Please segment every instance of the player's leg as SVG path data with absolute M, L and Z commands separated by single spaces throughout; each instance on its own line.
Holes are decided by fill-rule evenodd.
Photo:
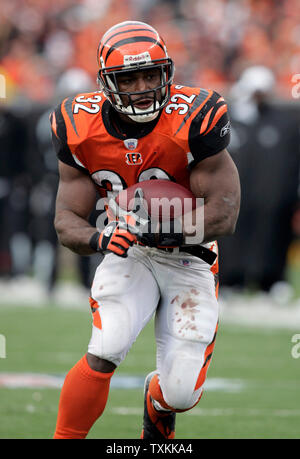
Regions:
M 172 267 L 172 283 L 161 271 L 160 279 L 164 280 L 164 289 L 161 284 L 162 298 L 156 317 L 157 359 L 157 371 L 148 383 L 148 411 L 160 432 L 156 432 L 157 438 L 161 435 L 166 437 L 167 430 L 171 431 L 174 425 L 176 411 L 186 411 L 196 405 L 200 399 L 203 391 L 203 385 L 210 362 L 215 342 L 218 318 L 218 306 L 216 298 L 216 291 L 215 274 L 217 274 L 217 262 L 210 270 L 209 265 L 191 259 L 191 266 L 180 267 L 177 259 Z M 169 432 L 170 439 L 175 433 Z M 153 434 L 154 429 L 150 426 L 150 430 Z
M 181 273 L 177 270 L 174 279 L 174 284 L 166 286 L 160 307 L 157 313 L 156 322 L 156 333 L 158 345 L 157 360 L 157 367 L 159 371 L 160 385 L 166 404 L 177 410 L 187 410 L 194 406 L 201 396 L 206 375 L 211 359 L 215 343 L 218 321 L 218 304 L 216 296 L 215 273 L 206 265 L 199 265 L 199 269 L 187 269 L 180 279 Z
M 84 439 L 94 423 L 101 415 L 105 407 L 108 397 L 110 381 L 113 373 L 95 371 L 89 365 L 85 354 L 73 367 L 67 374 L 61 391 L 59 403 L 56 427 L 54 435 L 54 439 Z
M 159 292 L 157 284 L 149 270 L 132 256 L 125 259 L 120 258 L 112 254 L 105 257 L 103 261 L 97 270 L 93 284 L 90 301 L 93 317 L 93 325 L 92 336 L 88 348 L 88 352 L 70 371 L 67 376 L 61 393 L 56 430 L 54 438 L 85 438 L 89 430 L 102 413 L 105 407 L 108 397 L 110 382 L 114 370 L 123 360 L 139 333 L 150 319 L 155 311 L 159 298 Z

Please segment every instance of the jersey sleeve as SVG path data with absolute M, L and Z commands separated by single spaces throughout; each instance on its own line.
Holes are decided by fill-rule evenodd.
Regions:
M 52 143 L 58 159 L 68 165 L 88 174 L 88 170 L 76 162 L 72 154 L 67 142 L 67 134 L 66 125 L 62 113 L 60 104 L 55 109 L 50 115 L 51 130 L 52 136 Z
M 211 96 L 192 121 L 189 132 L 189 144 L 190 150 L 193 160 L 188 167 L 192 168 L 203 159 L 218 153 L 229 145 L 230 139 L 230 122 L 228 114 L 227 104 L 222 96 L 216 92 L 213 92 Z

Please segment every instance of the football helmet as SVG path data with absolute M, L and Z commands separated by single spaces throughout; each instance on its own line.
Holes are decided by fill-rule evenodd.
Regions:
M 98 83 L 115 110 L 128 116 L 133 120 L 137 122 L 147 122 L 156 118 L 159 112 L 168 102 L 170 95 L 170 87 L 172 83 L 174 74 L 174 65 L 172 59 L 168 57 L 166 46 L 163 40 L 156 30 L 146 23 L 135 21 L 125 21 L 110 28 L 104 35 L 99 43 L 97 55 L 99 67 L 98 78 Z M 117 76 L 129 72 L 146 71 L 157 67 L 160 71 L 160 85 L 150 90 L 131 92 L 121 92 L 118 85 Z M 137 96 L 140 95 L 153 98 L 153 104 L 145 109 L 134 106 L 132 96 Z M 122 100 L 122 96 L 126 96 L 126 107 Z

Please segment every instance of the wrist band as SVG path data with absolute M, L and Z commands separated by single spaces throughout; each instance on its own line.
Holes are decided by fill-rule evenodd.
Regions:
M 98 231 L 94 233 L 90 239 L 89 244 L 89 245 L 95 252 L 99 252 L 100 250 L 99 246 L 99 242 L 100 232 L 99 233 Z

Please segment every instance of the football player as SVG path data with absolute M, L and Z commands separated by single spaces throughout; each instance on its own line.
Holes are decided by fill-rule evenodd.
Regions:
M 218 323 L 218 276 L 217 237 L 234 232 L 239 210 L 240 188 L 237 170 L 226 148 L 229 144 L 230 126 L 225 99 L 213 90 L 173 84 L 174 65 L 162 38 L 154 28 L 144 22 L 126 21 L 109 29 L 100 41 L 98 55 L 100 91 L 82 94 L 66 99 L 52 112 L 51 119 L 54 146 L 58 156 L 60 177 L 56 208 L 55 227 L 61 244 L 81 255 L 98 253 L 104 255 L 96 271 L 90 298 L 93 319 L 92 332 L 86 355 L 67 373 L 61 393 L 54 438 L 85 438 L 94 422 L 101 416 L 107 401 L 111 377 L 121 363 L 141 331 L 154 315 L 157 352 L 157 367 L 145 378 L 144 399 L 144 416 L 141 438 L 162 440 L 175 437 L 175 414 L 191 409 L 199 402 L 214 347 Z M 187 244 L 196 229 L 183 223 L 180 231 L 171 224 L 168 233 L 157 228 L 154 234 L 145 227 L 137 227 L 124 216 L 109 221 L 104 228 L 91 227 L 87 219 L 95 206 L 96 189 L 102 197 L 111 197 L 127 187 L 150 179 L 164 179 L 176 182 L 191 190 L 196 197 L 204 199 L 204 234 L 200 241 Z M 143 197 L 140 189 L 136 199 Z

